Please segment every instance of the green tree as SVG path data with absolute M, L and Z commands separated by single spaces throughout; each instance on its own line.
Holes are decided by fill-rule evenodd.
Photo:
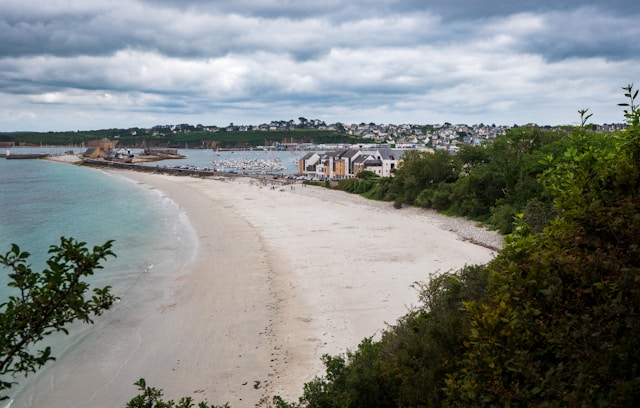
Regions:
M 0 304 L 0 392 L 5 393 L 17 382 L 17 377 L 33 373 L 49 361 L 55 360 L 50 347 L 40 348 L 41 341 L 55 332 L 68 333 L 67 327 L 77 320 L 92 324 L 92 316 L 99 316 L 118 299 L 110 293 L 110 287 L 94 288 L 90 293 L 90 285 L 84 280 L 102 267 L 101 262 L 110 256 L 116 257 L 111 250 L 113 240 L 95 247 L 90 251 L 84 242 L 79 242 L 71 238 L 61 237 L 59 245 L 52 245 L 49 250 L 51 256 L 47 262 L 47 268 L 40 273 L 34 272 L 28 263 L 29 253 L 21 251 L 17 245 L 13 244 L 10 251 L 0 257 L 0 264 L 10 269 L 8 286 L 15 289 L 15 294 L 11 294 L 6 301 Z M 191 408 L 195 406 L 191 397 L 184 397 L 178 402 L 162 400 L 162 391 L 148 386 L 142 378 L 135 384 L 141 392 L 127 404 L 127 408 Z M 200 401 L 197 408 L 217 408 Z M 8 399 L 7 395 L 0 395 L 0 400 Z M 225 404 L 219 408 L 229 407 Z
M 460 177 L 451 187 L 450 201 L 451 201 L 450 209 L 452 214 L 470 217 L 486 221 L 491 210 L 497 201 L 505 197 L 506 191 L 504 187 L 505 183 L 504 177 L 501 173 L 497 172 L 491 164 L 481 164 L 474 167 L 472 171 L 467 175 Z
M 488 149 L 487 149 L 486 145 L 462 145 L 457 154 L 458 159 L 462 165 L 461 167 L 461 171 L 466 174 L 469 174 L 475 166 L 485 163 L 488 163 L 490 158 Z
M 362 170 L 364 171 L 360 171 L 356 176 L 356 178 L 361 179 L 369 180 L 370 179 L 379 178 L 379 177 L 375 172 L 368 170 Z
M 15 377 L 32 373 L 49 361 L 56 359 L 51 354 L 50 346 L 39 349 L 42 340 L 48 335 L 58 332 L 68 333 L 67 326 L 77 320 L 92 324 L 91 317 L 99 315 L 109 308 L 117 298 L 110 293 L 110 287 L 96 288 L 90 293 L 90 286 L 84 279 L 93 274 L 95 270 L 102 269 L 101 262 L 109 256 L 116 256 L 111 250 L 112 240 L 90 251 L 84 242 L 78 242 L 71 238 L 61 237 L 59 245 L 52 245 L 49 250 L 51 256 L 47 262 L 47 268 L 40 273 L 34 272 L 28 263 L 29 253 L 21 251 L 17 245 L 13 244 L 11 250 L 0 257 L 0 263 L 10 269 L 8 286 L 15 289 L 8 299 L 0 304 L 0 392 L 4 393 L 17 382 Z
M 623 407 L 640 405 L 640 351 L 637 346 L 640 329 L 638 314 L 640 307 L 640 248 L 637 243 L 640 230 L 640 130 L 638 124 L 639 112 L 635 102 L 637 94 L 631 86 L 625 88 L 629 109 L 625 112 L 629 128 L 614 135 L 594 134 L 582 125 L 571 137 L 571 145 L 561 157 L 548 156 L 546 164 L 551 165 L 541 180 L 552 197 L 557 216 L 540 233 L 533 233 L 523 222 L 506 241 L 505 248 L 488 266 L 492 274 L 489 284 L 489 295 L 486 299 L 467 303 L 471 326 L 469 338 L 465 341 L 466 351 L 459 370 L 447 379 L 449 396 L 453 405 L 480 406 L 602 406 Z M 586 111 L 581 111 L 584 125 Z
M 457 162 L 456 158 L 445 151 L 438 151 L 431 153 L 422 151 L 406 152 L 404 159 L 403 165 L 395 171 L 395 175 L 391 182 L 389 199 L 393 200 L 400 199 L 401 203 L 414 204 L 421 191 L 434 189 L 441 183 L 451 183 L 457 179 Z
M 407 204 L 436 209 L 451 215 L 465 216 L 489 224 L 505 234 L 511 232 L 515 215 L 522 212 L 530 200 L 536 200 L 540 203 L 547 204 L 547 198 L 541 196 L 544 192 L 537 179 L 546 168 L 540 160 L 548 154 L 563 152 L 567 145 L 565 134 L 562 130 L 548 130 L 533 126 L 513 128 L 495 140 L 480 146 L 463 146 L 455 156 L 443 150 L 432 153 L 418 151 L 406 153 L 402 167 L 396 170 L 385 196 L 380 198 L 395 202 L 396 207 Z M 549 216 L 540 212 L 549 208 L 544 205 L 533 206 L 529 209 L 537 211 L 534 215 L 540 220 Z

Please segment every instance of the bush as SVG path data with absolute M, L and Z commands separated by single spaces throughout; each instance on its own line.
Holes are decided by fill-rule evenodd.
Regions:
M 541 232 L 559 213 L 555 210 L 554 210 L 551 202 L 544 202 L 538 199 L 532 199 L 526 205 L 523 212 L 523 221 L 528 225 L 532 232 L 537 233 Z
M 445 210 L 449 208 L 452 204 L 451 196 L 452 186 L 448 184 L 441 183 L 436 190 L 432 193 L 431 200 L 431 207 L 437 210 Z
M 501 204 L 491 209 L 491 215 L 489 220 L 490 224 L 496 228 L 501 234 L 508 234 L 512 232 L 516 214 L 518 210 L 513 206 L 509 204 Z
M 434 191 L 433 189 L 423 189 L 418 195 L 414 203 L 416 206 L 424 208 L 428 208 L 432 207 L 432 199 Z
M 276 396 L 274 403 L 278 408 L 314 407 L 359 407 L 368 408 L 398 406 L 443 406 L 446 396 L 444 391 L 446 374 L 454 372 L 463 355 L 462 346 L 469 329 L 468 316 L 460 311 L 464 303 L 485 296 L 488 276 L 488 270 L 481 266 L 468 266 L 456 273 L 447 273 L 433 277 L 428 284 L 416 284 L 422 305 L 398 320 L 397 324 L 384 331 L 379 342 L 366 337 L 354 352 L 347 352 L 346 356 L 323 356 L 326 372 L 324 376 L 316 378 L 305 385 L 303 395 L 297 403 L 288 403 Z
M 370 183 L 370 187 L 366 192 L 362 193 L 363 196 L 370 199 L 379 200 L 391 201 L 396 199 L 397 195 L 391 191 L 391 179 L 386 177 L 367 181 Z
M 548 157 L 550 169 L 543 174 L 543 182 L 554 203 L 553 213 L 559 214 L 539 233 L 533 233 L 526 224 L 519 224 L 506 240 L 504 249 L 488 266 L 491 272 L 489 297 L 465 304 L 472 321 L 469 336 L 465 343 L 466 351 L 458 371 L 448 376 L 447 389 L 452 405 L 517 406 L 542 407 L 559 406 L 597 406 L 628 407 L 640 405 L 640 349 L 636 346 L 640 333 L 640 278 L 640 247 L 637 242 L 640 230 L 640 114 L 634 101 L 637 94 L 629 86 L 627 95 L 630 99 L 629 128 L 613 136 L 590 133 L 583 126 L 571 136 L 571 145 L 560 158 Z
M 364 179 L 366 180 L 378 178 L 380 177 L 374 172 L 368 170 L 364 170 L 362 171 L 361 171 L 356 174 L 356 178 L 360 179 Z

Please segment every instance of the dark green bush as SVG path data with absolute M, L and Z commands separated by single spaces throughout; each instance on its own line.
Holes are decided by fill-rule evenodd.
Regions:
M 515 219 L 518 209 L 512 205 L 508 204 L 501 204 L 492 208 L 489 223 L 493 226 L 502 234 L 508 234 L 512 232 Z

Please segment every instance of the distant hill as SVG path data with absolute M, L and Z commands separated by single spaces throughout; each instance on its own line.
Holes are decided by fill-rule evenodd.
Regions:
M 223 129 L 214 131 L 200 130 L 182 130 L 163 133 L 153 129 L 135 129 L 110 129 L 83 131 L 47 132 L 22 132 L 0 133 L 0 142 L 11 143 L 18 145 L 72 145 L 87 144 L 91 141 L 106 138 L 117 141 L 119 146 L 136 147 L 211 148 L 244 148 L 260 146 L 275 146 L 287 143 L 359 143 L 362 139 L 332 130 L 306 129 L 262 131 L 227 130 Z

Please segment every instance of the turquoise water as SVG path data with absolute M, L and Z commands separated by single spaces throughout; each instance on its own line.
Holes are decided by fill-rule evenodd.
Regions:
M 41 160 L 6 160 L 0 157 L 0 253 L 6 253 L 13 242 L 32 254 L 30 261 L 34 270 L 40 271 L 44 268 L 50 245 L 60 243 L 60 236 L 71 237 L 87 243 L 89 247 L 102 244 L 108 240 L 115 240 L 113 250 L 118 258 L 108 258 L 103 264 L 104 268 L 91 277 L 91 283 L 96 286 L 111 285 L 113 293 L 124 299 L 139 296 L 150 279 L 177 276 L 185 264 L 196 254 L 197 240 L 185 214 L 170 200 L 159 191 L 147 188 L 124 178 L 95 169 Z M 7 277 L 8 269 L 0 267 L 0 302 L 8 296 Z M 63 348 L 73 347 L 73 343 L 80 340 L 82 336 L 71 336 L 60 339 Z M 82 330 L 91 330 L 94 326 L 82 326 Z
M 117 256 L 103 262 L 104 268 L 89 279 L 92 285 L 98 287 L 110 285 L 113 293 L 122 299 L 113 315 L 104 315 L 97 318 L 95 325 L 75 324 L 69 336 L 55 336 L 48 341 L 57 360 L 40 370 L 41 374 L 59 367 L 73 367 L 73 362 L 65 358 L 68 352 L 96 333 L 100 335 L 102 327 L 109 324 L 110 319 L 119 319 L 118 313 L 133 310 L 163 295 L 163 281 L 177 277 L 197 252 L 197 237 L 186 216 L 176 204 L 158 191 L 102 170 L 43 160 L 5 160 L 3 149 L 0 153 L 0 253 L 7 253 L 13 242 L 32 254 L 29 260 L 34 270 L 40 271 L 45 268 L 49 246 L 60 243 L 60 236 L 71 237 L 84 242 L 90 247 L 115 239 L 113 250 Z M 167 161 L 148 164 L 168 166 L 181 165 L 209 166 L 212 160 L 238 157 L 279 158 L 287 169 L 282 173 L 291 174 L 297 172 L 297 159 L 301 152 L 216 152 L 209 150 L 179 151 L 188 158 L 177 161 Z M 28 399 L 31 388 L 38 380 L 38 374 L 19 380 L 20 384 L 12 389 L 11 396 L 19 400 Z M 12 289 L 7 286 L 9 269 L 0 268 L 0 303 L 6 299 Z M 68 149 L 44 148 L 12 149 L 12 153 L 61 153 Z M 0 401 L 0 407 L 7 405 Z
M 176 256 L 170 252 L 189 250 L 180 246 L 186 243 L 184 235 L 188 234 L 187 227 L 175 228 L 184 222 L 177 207 L 159 192 L 145 189 L 125 179 L 110 175 L 99 170 L 40 160 L 0 160 L 0 251 L 6 253 L 13 242 L 32 254 L 30 261 L 36 270 L 40 270 L 44 267 L 50 245 L 59 243 L 61 236 L 71 237 L 87 243 L 89 247 L 103 243 L 111 239 L 115 240 L 113 249 L 118 258 L 110 258 L 104 263 L 105 269 L 100 271 L 96 279 L 110 282 L 119 287 L 123 277 L 147 271 L 159 262 L 153 260 Z M 6 273 L 0 273 L 0 297 L 6 290 Z

